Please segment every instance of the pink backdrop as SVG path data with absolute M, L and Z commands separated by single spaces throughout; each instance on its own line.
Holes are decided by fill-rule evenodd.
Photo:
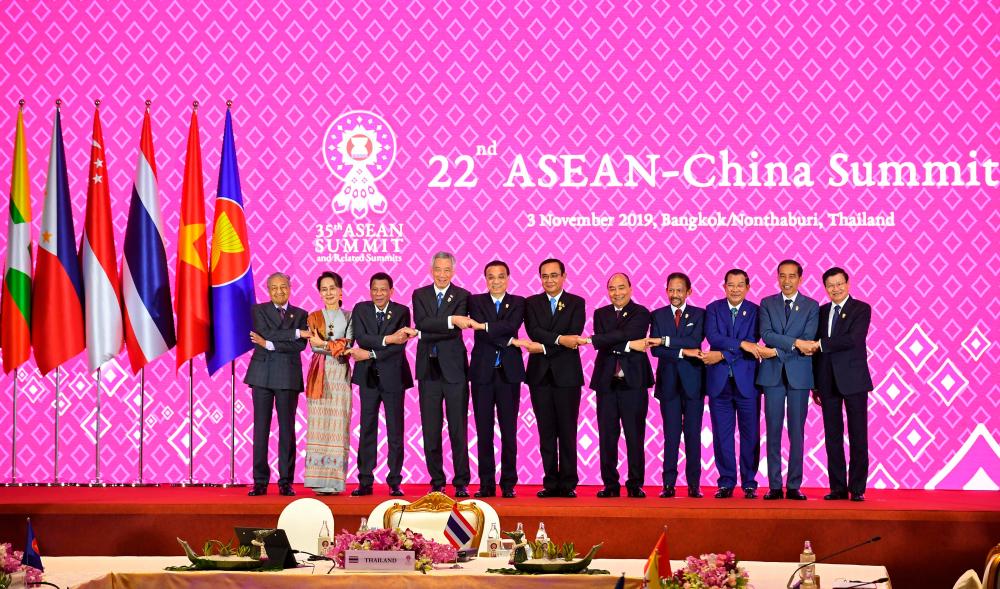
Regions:
M 795 256 L 805 265 L 803 292 L 825 302 L 819 274 L 835 263 L 851 271 L 853 293 L 875 307 L 869 347 L 876 390 L 870 399 L 871 485 L 877 488 L 997 488 L 1000 483 L 1000 374 L 996 359 L 997 191 L 992 187 L 828 188 L 819 180 L 813 188 L 693 188 L 678 178 L 632 188 L 503 188 L 514 155 L 586 154 L 591 177 L 601 154 L 660 155 L 663 169 L 679 169 L 691 154 L 730 149 L 741 162 L 756 148 L 764 161 L 811 162 L 818 171 L 833 152 L 844 151 L 853 160 L 966 160 L 973 149 L 980 161 L 999 155 L 997 6 L 990 2 L 766 3 L 572 2 L 359 3 L 226 1 L 220 5 L 176 0 L 169 3 L 11 3 L 0 12 L 0 92 L 4 105 L 0 170 L 8 178 L 17 99 L 25 97 L 35 235 L 37 239 L 55 97 L 61 98 L 77 233 L 82 229 L 93 100 L 100 97 L 119 249 L 122 242 L 144 99 L 151 98 L 161 196 L 173 277 L 184 149 L 192 99 L 199 99 L 206 193 L 214 196 L 225 101 L 231 97 L 256 278 L 280 269 L 293 275 L 293 302 L 314 309 L 321 303 L 310 283 L 323 268 L 343 273 L 348 304 L 367 296 L 367 276 L 382 268 L 396 277 L 396 299 L 408 304 L 413 289 L 428 282 L 430 254 L 442 248 L 458 254 L 457 284 L 481 292 L 483 263 L 500 256 L 513 267 L 512 291 L 525 295 L 540 290 L 534 269 L 543 256 L 558 255 L 568 263 L 568 289 L 588 298 L 588 314 L 606 302 L 605 279 L 615 269 L 631 273 L 636 300 L 652 308 L 665 305 L 664 278 L 671 271 L 687 271 L 695 282 L 691 303 L 702 306 L 722 295 L 722 272 L 739 265 L 752 275 L 752 301 L 776 291 L 773 267 L 782 257 Z M 312 247 L 317 225 L 347 223 L 351 214 L 334 214 L 329 203 L 341 186 L 323 160 L 323 139 L 335 117 L 356 108 L 379 113 L 395 132 L 395 163 L 377 183 L 389 210 L 365 221 L 403 225 L 398 263 L 320 263 Z M 825 213 L 841 211 L 895 212 L 895 228 L 528 228 L 527 214 L 709 213 Z M 187 476 L 187 378 L 169 353 L 148 367 L 145 401 L 145 480 L 175 482 Z M 138 384 L 122 355 L 104 370 L 102 461 L 105 480 L 136 479 Z M 95 387 L 82 355 L 63 369 L 59 478 L 88 481 L 94 473 Z M 43 482 L 53 477 L 53 378 L 42 379 L 31 362 L 18 383 L 18 479 Z M 208 378 L 201 358 L 195 369 L 195 479 L 229 480 L 229 374 Z M 476 188 L 428 188 L 438 168 L 427 161 L 436 154 L 455 159 L 497 141 L 498 156 L 476 158 Z M 582 482 L 600 482 L 593 395 L 587 393 L 578 430 Z M 521 481 L 540 481 L 534 418 L 525 388 L 519 427 Z M 426 481 L 415 389 L 407 403 L 405 482 Z M 236 479 L 249 480 L 251 411 L 248 390 L 239 385 L 236 397 Z M 821 416 L 814 407 L 807 420 L 806 486 L 826 486 Z M 663 435 L 656 402 L 652 402 L 647 433 L 647 485 L 659 483 Z M 0 474 L 9 476 L 12 375 L 7 375 L 0 398 Z M 703 483 L 715 484 L 708 415 L 702 437 Z M 305 400 L 299 411 L 299 449 L 305 448 Z M 594 352 L 583 353 L 588 376 Z

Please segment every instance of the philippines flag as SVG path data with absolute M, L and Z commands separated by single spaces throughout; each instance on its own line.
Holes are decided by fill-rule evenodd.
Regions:
M 99 115 L 99 108 L 95 107 L 94 123 L 88 183 L 88 195 L 84 233 L 80 245 L 80 255 L 85 293 L 85 324 L 89 369 L 95 371 L 121 351 L 123 340 L 123 331 L 120 287 L 113 231 L 109 190 L 110 175 L 107 168 L 102 131 Z
M 252 328 L 252 308 L 255 303 L 255 297 L 250 254 L 233 133 L 231 111 L 227 107 L 211 248 L 210 276 L 211 280 L 211 305 L 213 320 L 213 341 L 207 356 L 207 366 L 210 374 L 251 349 L 252 345 L 249 335 Z
M 468 545 L 475 534 L 475 528 L 458 510 L 457 502 L 453 507 L 445 528 L 444 534 L 453 547 L 460 549 Z
M 136 374 L 148 363 L 173 347 L 176 343 L 172 312 L 166 255 L 164 247 L 149 108 L 148 101 L 143 123 L 138 159 L 125 235 L 122 265 L 122 292 L 125 308 L 125 340 L 132 370 Z
M 39 247 L 32 296 L 32 307 L 35 311 L 32 322 L 32 342 L 38 367 L 43 375 L 80 353 L 85 347 L 83 304 L 84 293 L 73 223 L 62 134 L 60 109 L 57 104 L 50 157 Z

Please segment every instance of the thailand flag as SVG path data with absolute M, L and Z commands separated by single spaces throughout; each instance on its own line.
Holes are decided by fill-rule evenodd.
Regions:
M 54 126 L 39 247 L 32 296 L 32 307 L 35 311 L 31 325 L 32 339 L 37 365 L 43 375 L 85 350 L 85 340 L 83 307 L 84 291 L 75 238 L 69 193 L 65 154 L 62 136 L 60 111 L 57 106 Z
M 147 104 L 142 130 L 139 153 L 125 235 L 122 265 L 122 293 L 125 309 L 125 340 L 132 370 L 136 374 L 148 363 L 173 347 L 176 342 L 173 319 L 166 255 L 164 246 L 149 109 Z
M 475 534 L 474 526 L 459 512 L 457 502 L 453 507 L 445 528 L 444 533 L 446 537 L 453 547 L 460 549 L 468 545 Z

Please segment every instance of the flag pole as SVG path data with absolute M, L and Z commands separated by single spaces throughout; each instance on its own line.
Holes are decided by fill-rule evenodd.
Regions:
M 138 476 L 138 480 L 129 485 L 135 487 L 156 486 L 152 483 L 145 483 L 143 479 L 143 473 L 144 469 L 143 465 L 144 443 L 144 387 L 145 389 L 144 367 L 140 369 L 140 394 L 139 417 L 139 437 Z
M 60 486 L 58 465 L 59 459 L 59 409 L 60 401 L 59 394 L 60 384 L 59 380 L 60 374 L 60 369 L 57 365 L 55 375 L 55 395 L 54 436 L 54 476 L 53 485 Z
M 194 429 L 193 412 L 193 360 L 188 359 L 189 375 L 188 389 L 189 403 L 189 422 L 188 426 L 189 466 L 189 475 L 187 485 L 193 485 L 195 481 L 193 477 L 193 459 L 194 455 L 193 451 L 194 439 L 193 427 Z
M 20 369 L 16 367 L 14 376 L 12 402 L 12 419 L 11 442 L 11 477 L 8 486 L 20 486 L 17 480 L 16 471 L 17 466 L 16 461 L 16 434 L 17 422 L 16 418 L 17 414 L 17 387 L 20 373 Z
M 88 486 L 95 487 L 102 487 L 106 486 L 102 479 L 100 471 L 100 452 L 101 430 L 101 368 L 98 367 L 95 378 L 96 400 L 95 431 L 95 477 Z

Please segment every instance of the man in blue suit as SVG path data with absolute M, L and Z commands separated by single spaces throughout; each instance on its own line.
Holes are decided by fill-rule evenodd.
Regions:
M 746 499 L 756 498 L 756 473 L 759 463 L 759 441 L 760 392 L 755 383 L 760 353 L 758 345 L 758 306 L 745 298 L 749 288 L 749 277 L 743 269 L 731 269 L 724 275 L 725 298 L 713 302 L 706 307 L 705 332 L 711 350 L 702 355 L 706 366 L 706 385 L 713 431 L 713 441 L 715 460 L 719 473 L 717 498 L 731 498 L 736 483 L 737 465 L 734 437 L 738 420 L 740 440 L 739 466 L 740 484 Z
M 691 290 L 690 279 L 683 273 L 673 273 L 668 276 L 667 289 L 670 305 L 656 310 L 652 314 L 650 334 L 653 345 L 652 352 L 658 358 L 654 396 L 659 400 L 665 436 L 662 498 L 675 497 L 679 445 L 682 432 L 685 439 L 687 495 L 697 499 L 703 496 L 700 490 L 701 463 L 700 458 L 700 437 L 704 406 L 702 391 L 704 365 L 701 359 L 701 345 L 704 335 L 705 310 L 685 304 Z
M 809 392 L 813 387 L 812 342 L 817 335 L 819 308 L 817 301 L 798 292 L 803 267 L 795 260 L 784 260 L 778 264 L 777 277 L 781 292 L 762 299 L 759 311 L 760 336 L 768 347 L 761 351 L 762 359 L 756 383 L 764 389 L 769 492 L 764 496 L 765 500 L 783 499 L 805 500 L 806 496 L 800 491 L 803 466 L 804 427 L 807 413 Z M 787 493 L 783 494 L 781 467 L 781 435 L 787 405 L 789 452 L 787 476 Z

